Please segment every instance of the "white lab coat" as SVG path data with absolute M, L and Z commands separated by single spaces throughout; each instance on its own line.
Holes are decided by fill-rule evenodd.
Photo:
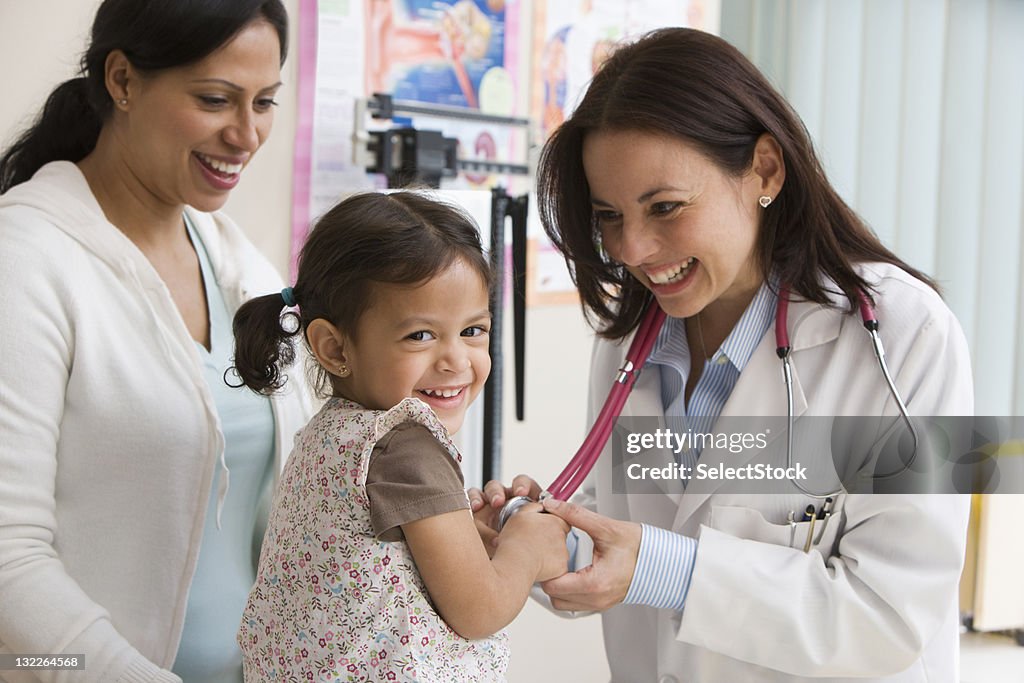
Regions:
M 726 494 L 709 482 L 691 482 L 685 494 L 616 495 L 612 490 L 608 448 L 578 497 L 583 503 L 612 518 L 642 522 L 700 539 L 695 568 L 684 612 L 620 605 L 603 614 L 604 639 L 613 682 L 692 682 L 829 681 L 944 682 L 959 680 L 957 587 L 964 557 L 969 497 L 953 495 L 841 495 L 833 516 L 809 554 L 803 552 L 806 522 L 792 532 L 786 513 L 818 502 L 799 493 L 776 495 Z M 968 349 L 959 323 L 934 291 L 893 266 L 873 264 L 860 268 L 867 281 L 877 283 L 876 307 L 890 371 L 912 415 L 973 415 L 973 390 Z M 794 415 L 898 415 L 859 317 L 811 303 L 791 303 L 787 322 L 793 350 Z M 760 342 L 723 410 L 722 416 L 786 415 L 785 391 L 772 327 Z M 629 345 L 598 342 L 592 363 L 590 413 L 596 415 Z M 622 416 L 662 416 L 659 373 L 642 372 Z M 741 466 L 749 456 L 706 448 L 700 459 Z

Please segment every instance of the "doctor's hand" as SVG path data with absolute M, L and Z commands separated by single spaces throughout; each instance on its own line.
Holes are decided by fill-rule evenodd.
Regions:
M 606 610 L 622 602 L 631 584 L 637 561 L 641 538 L 641 525 L 634 523 L 615 520 L 574 504 L 547 498 L 543 503 L 544 510 L 561 518 L 571 526 L 579 528 L 592 538 L 594 545 L 592 565 L 543 583 L 541 587 L 551 598 L 554 609 L 578 611 L 601 611 Z

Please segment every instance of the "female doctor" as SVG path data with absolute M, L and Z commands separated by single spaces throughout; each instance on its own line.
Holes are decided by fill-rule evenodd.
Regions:
M 734 48 L 715 36 L 688 29 L 663 29 L 619 49 L 599 71 L 576 111 L 551 137 L 541 157 L 538 182 L 539 206 L 547 232 L 570 264 L 587 314 L 600 335 L 592 361 L 590 416 L 596 416 L 651 296 L 668 316 L 622 415 L 655 417 L 705 433 L 726 416 L 788 416 L 774 327 L 781 295 L 790 301 L 783 322 L 789 337 L 794 416 L 899 416 L 896 402 L 882 377 L 858 311 L 860 291 L 872 300 L 892 377 L 911 415 L 971 415 L 974 406 L 967 346 L 959 325 L 929 279 L 887 250 L 828 183 L 800 119 L 760 72 Z M 717 485 L 689 487 L 682 495 L 614 493 L 608 446 L 573 504 L 547 500 L 544 507 L 587 534 L 593 543 L 593 561 L 577 556 L 577 570 L 542 585 L 556 610 L 602 611 L 605 643 L 613 681 L 955 681 L 958 677 L 958 582 L 965 549 L 968 502 L 963 496 L 836 494 L 814 533 L 800 517 L 809 504 L 816 513 L 826 505 L 815 491 L 773 495 L 736 495 Z M 478 517 L 485 520 L 512 494 L 539 494 L 537 482 L 520 475 L 508 489 L 495 481 L 470 496 Z M 692 457 L 741 466 L 743 456 L 708 448 Z

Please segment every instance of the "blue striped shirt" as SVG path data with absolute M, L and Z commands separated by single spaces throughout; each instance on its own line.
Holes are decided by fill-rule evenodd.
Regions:
M 685 399 L 685 388 L 689 373 L 691 353 L 687 343 L 684 319 L 667 318 L 645 367 L 660 373 L 666 427 L 676 433 L 685 433 L 688 427 L 696 433 L 710 432 L 751 356 L 774 320 L 777 299 L 766 282 L 760 288 L 721 347 L 706 362 L 688 403 Z M 632 581 L 624 600 L 624 604 L 640 604 L 658 608 L 683 610 L 695 563 L 698 543 L 696 539 L 644 524 L 637 562 Z M 699 449 L 680 452 L 680 464 L 694 468 L 700 454 Z

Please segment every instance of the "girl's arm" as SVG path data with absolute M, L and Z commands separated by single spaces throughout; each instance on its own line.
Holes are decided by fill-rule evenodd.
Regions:
M 533 583 L 547 580 L 565 573 L 567 565 L 565 537 L 569 527 L 554 515 L 539 514 L 540 505 L 525 507 L 510 519 L 502 531 L 493 558 L 489 558 L 469 510 L 459 510 L 425 518 L 402 525 L 403 532 L 431 598 L 439 614 L 457 633 L 468 639 L 477 639 L 489 636 L 509 624 L 522 609 Z

